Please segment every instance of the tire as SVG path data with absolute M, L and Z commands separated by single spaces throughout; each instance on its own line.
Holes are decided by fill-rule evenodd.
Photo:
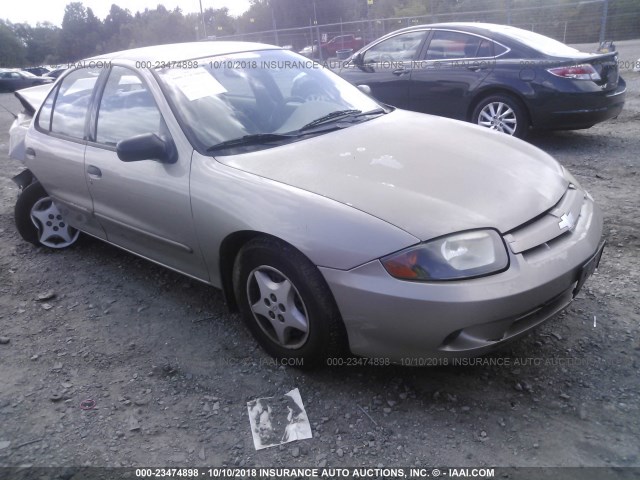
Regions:
M 245 245 L 236 258 L 233 275 L 234 292 L 244 322 L 263 349 L 277 359 L 286 360 L 285 364 L 302 368 L 312 368 L 318 366 L 331 356 L 340 356 L 346 351 L 347 337 L 339 312 L 328 286 L 317 268 L 301 253 L 287 244 L 269 237 L 258 237 Z
M 529 120 L 525 108 L 519 100 L 507 94 L 495 94 L 484 98 L 477 104 L 473 111 L 471 121 L 475 124 L 519 138 L 525 138 L 529 129 Z
M 29 185 L 23 189 L 16 202 L 14 213 L 16 227 L 23 239 L 35 245 L 58 249 L 70 247 L 76 243 L 80 232 L 66 223 L 56 206 L 41 185 L 37 182 Z

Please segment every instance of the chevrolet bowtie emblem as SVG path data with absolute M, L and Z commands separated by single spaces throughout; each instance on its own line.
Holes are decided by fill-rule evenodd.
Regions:
M 560 217 L 560 221 L 558 224 L 560 228 L 561 229 L 568 228 L 568 230 L 572 230 L 575 226 L 576 223 L 573 215 L 570 211 L 568 214 L 564 214 Z

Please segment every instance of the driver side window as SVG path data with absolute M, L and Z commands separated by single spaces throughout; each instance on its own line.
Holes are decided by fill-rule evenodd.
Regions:
M 124 67 L 114 66 L 109 75 L 100 103 L 97 120 L 96 141 L 103 144 L 114 146 L 120 141 L 140 134 L 151 133 L 161 135 L 166 127 L 162 125 L 163 120 L 151 93 L 140 77 L 132 71 Z
M 363 59 L 364 63 L 368 64 L 386 62 L 395 62 L 410 61 L 415 59 L 426 35 L 427 31 L 416 31 L 397 35 L 387 39 L 375 45 L 365 52 Z

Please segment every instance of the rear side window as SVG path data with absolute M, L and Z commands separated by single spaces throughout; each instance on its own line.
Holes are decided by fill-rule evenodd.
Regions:
M 493 55 L 494 57 L 498 57 L 509 50 L 508 48 L 498 44 L 497 43 L 489 42 L 493 47 Z
M 88 108 L 95 83 L 100 73 L 99 69 L 82 68 L 75 71 L 68 75 L 57 90 L 52 91 L 44 104 L 38 120 L 38 125 L 41 129 L 77 139 L 84 139 L 85 121 Z M 48 116 L 50 116 L 50 122 L 48 122 Z
M 426 60 L 443 60 L 477 58 L 485 58 L 498 56 L 506 52 L 508 49 L 490 40 L 461 32 L 445 31 L 435 31 L 429 45 L 426 56 Z
M 45 131 L 49 132 L 51 127 L 51 118 L 53 102 L 57 89 L 54 89 L 48 96 L 45 101 L 41 109 L 37 119 L 37 125 L 39 129 Z

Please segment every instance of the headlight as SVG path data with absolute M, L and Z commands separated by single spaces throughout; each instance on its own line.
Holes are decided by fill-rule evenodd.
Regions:
M 509 261 L 505 245 L 501 237 L 496 231 L 487 229 L 464 232 L 436 239 L 388 256 L 381 259 L 383 265 L 390 275 L 399 279 L 420 281 L 451 280 L 481 276 L 502 271 L 508 267 Z

